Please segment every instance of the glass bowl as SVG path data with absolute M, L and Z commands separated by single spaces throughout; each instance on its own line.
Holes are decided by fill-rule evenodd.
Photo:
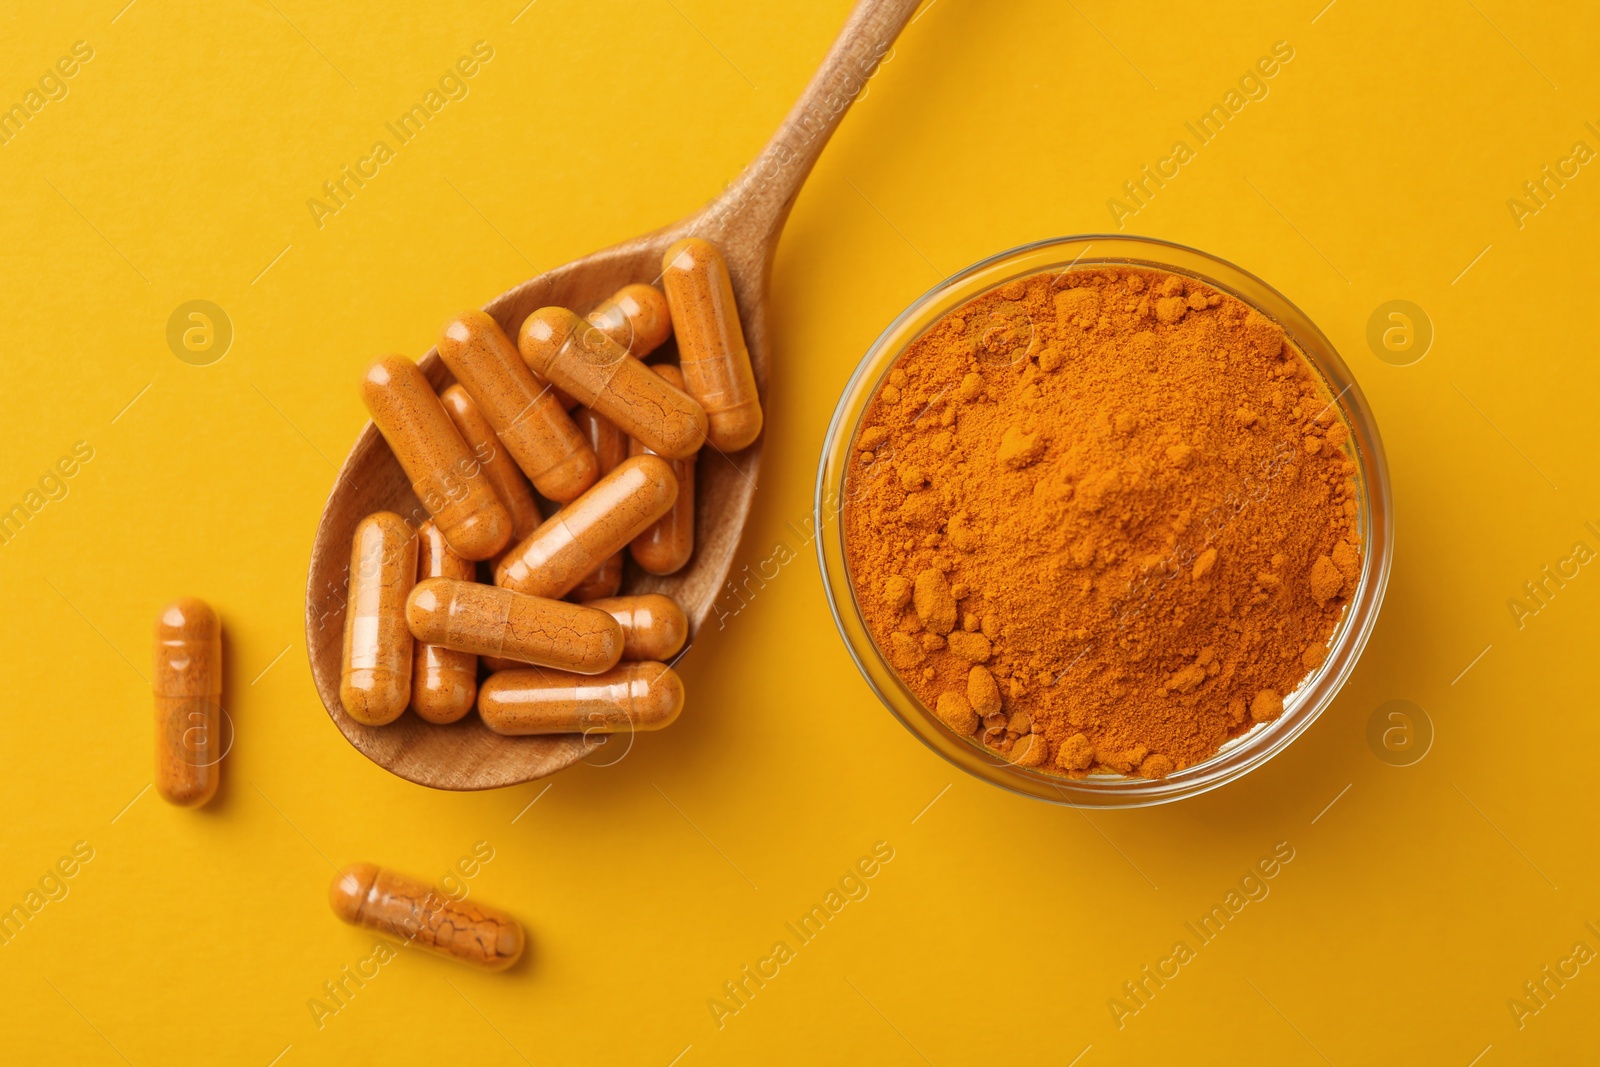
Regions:
M 980 779 L 1040 799 L 1079 806 L 1128 807 L 1161 804 L 1208 791 L 1263 765 L 1308 728 L 1332 700 L 1352 670 L 1376 622 L 1391 565 L 1393 525 L 1389 478 L 1377 427 L 1364 395 L 1327 337 L 1292 302 L 1254 275 L 1202 251 L 1154 239 L 1115 235 L 1088 235 L 1040 241 L 992 256 L 940 283 L 899 315 L 870 347 L 845 389 L 828 430 L 820 460 L 815 502 L 818 555 L 830 606 L 844 642 L 870 687 L 903 725 L 942 757 Z M 1045 272 L 1096 266 L 1141 266 L 1192 277 L 1250 305 L 1280 325 L 1320 378 L 1350 434 L 1346 450 L 1357 463 L 1358 527 L 1363 538 L 1362 573 L 1330 641 L 1328 656 L 1285 700 L 1282 715 L 1229 740 L 1215 755 L 1156 781 L 1107 773 L 1072 779 L 1041 769 L 1021 767 L 945 726 L 902 681 L 868 630 L 846 562 L 842 510 L 852 486 L 850 462 L 860 420 L 887 373 L 907 346 L 959 305 L 1007 282 Z

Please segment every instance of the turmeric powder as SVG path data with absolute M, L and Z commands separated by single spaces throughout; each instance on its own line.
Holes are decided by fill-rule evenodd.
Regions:
M 866 410 L 854 441 L 844 513 L 845 550 L 856 596 L 873 637 L 907 685 L 949 728 L 1018 765 L 1073 777 L 1109 772 L 1157 779 L 1211 757 L 1225 741 L 1281 714 L 1284 700 L 1321 661 L 1361 570 L 1358 487 L 1348 428 L 1319 376 L 1278 325 L 1250 305 L 1195 278 L 1120 264 L 1034 275 L 986 292 L 946 315 L 901 353 Z

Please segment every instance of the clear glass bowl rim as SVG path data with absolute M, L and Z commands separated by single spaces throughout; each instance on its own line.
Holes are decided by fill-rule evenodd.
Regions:
M 1086 807 L 1138 807 L 1167 803 L 1214 789 L 1265 764 L 1305 731 L 1333 700 L 1355 666 L 1376 622 L 1389 576 L 1393 547 L 1393 511 L 1388 469 L 1375 418 L 1360 387 L 1332 343 L 1294 303 L 1263 280 L 1226 260 L 1187 246 L 1155 238 L 1121 234 L 1088 234 L 1044 239 L 992 255 L 943 280 L 912 302 L 872 343 L 846 384 L 827 431 L 819 460 L 813 515 L 818 558 L 829 606 L 843 641 L 872 692 L 913 735 L 954 765 L 991 784 L 1049 802 Z M 1282 715 L 1229 741 L 1216 755 L 1159 780 L 1100 775 L 1072 779 L 1016 766 L 950 731 L 906 687 L 873 640 L 857 603 L 844 555 L 843 486 L 859 421 L 880 381 L 907 345 L 954 307 L 1009 280 L 1049 270 L 1119 265 L 1142 266 L 1191 276 L 1237 297 L 1280 324 L 1321 377 L 1351 435 L 1350 447 L 1356 457 L 1363 553 L 1361 576 L 1333 638 L 1327 658 L 1286 700 Z M 1090 250 L 1102 245 L 1109 250 L 1090 257 Z

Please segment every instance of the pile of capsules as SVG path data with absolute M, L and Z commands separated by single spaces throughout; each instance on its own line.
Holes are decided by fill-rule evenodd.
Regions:
M 681 681 L 666 664 L 683 646 L 689 631 L 682 607 L 662 594 L 619 596 L 626 550 L 643 571 L 664 576 L 684 568 L 694 552 L 694 457 L 703 444 L 729 454 L 753 443 L 764 421 L 725 260 L 709 241 L 686 237 L 663 256 L 662 289 L 629 284 L 583 318 L 563 307 L 544 307 L 525 319 L 516 342 L 484 311 L 463 312 L 443 327 L 437 351 L 457 382 L 439 396 L 416 364 L 403 356 L 381 357 L 364 374 L 362 398 L 429 516 L 417 529 L 393 511 L 365 516 L 353 535 L 340 690 L 344 711 L 363 725 L 385 726 L 411 708 L 428 723 L 460 721 L 476 705 L 484 725 L 502 735 L 658 730 L 676 719 L 685 698 Z M 679 365 L 642 362 L 671 336 L 676 336 Z M 544 519 L 534 493 L 559 508 Z M 493 584 L 477 580 L 480 561 Z M 479 686 L 479 660 L 490 673 Z
M 762 411 L 725 261 L 710 242 L 688 237 L 665 252 L 661 289 L 630 284 L 582 320 L 568 309 L 547 306 L 525 320 L 516 346 L 488 314 L 467 311 L 446 325 L 437 348 L 458 383 L 438 396 L 415 363 L 402 357 L 382 357 L 365 374 L 362 397 L 429 516 L 417 529 L 392 511 L 366 516 L 354 533 L 343 649 L 340 701 L 351 718 L 374 727 L 392 723 L 409 707 L 428 723 L 455 723 L 476 707 L 491 731 L 513 735 L 660 729 L 676 719 L 684 700 L 683 684 L 666 663 L 687 641 L 688 622 L 682 607 L 663 595 L 620 596 L 624 550 L 649 574 L 668 575 L 686 566 L 694 553 L 694 457 L 703 444 L 731 454 L 752 444 L 762 429 Z M 215 796 L 221 752 L 222 643 L 219 616 L 203 601 L 185 597 L 161 608 L 155 627 L 156 790 L 172 804 L 197 808 Z M 525 936 L 516 919 L 492 907 L 443 896 L 423 881 L 360 862 L 338 873 L 328 895 L 340 919 L 494 971 L 511 966 L 523 953 Z M 642 360 L 675 334 L 680 364 L 646 366 Z M 544 520 L 533 490 L 560 508 Z M 493 585 L 477 582 L 479 562 L 492 571 Z M 491 673 L 479 687 L 479 658 Z

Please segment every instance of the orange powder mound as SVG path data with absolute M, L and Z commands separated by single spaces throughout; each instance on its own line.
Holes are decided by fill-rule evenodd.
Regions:
M 847 563 L 870 631 L 908 687 L 951 728 L 1018 764 L 1075 777 L 1105 771 L 1159 778 L 1212 756 L 1226 740 L 1282 713 L 1283 701 L 1320 662 L 1361 570 L 1357 489 L 1347 427 L 1318 375 L 1275 323 L 1241 301 L 1190 278 L 1145 268 L 1103 267 L 1027 277 L 981 295 L 940 320 L 901 355 L 866 410 L 854 447 L 843 515 Z

